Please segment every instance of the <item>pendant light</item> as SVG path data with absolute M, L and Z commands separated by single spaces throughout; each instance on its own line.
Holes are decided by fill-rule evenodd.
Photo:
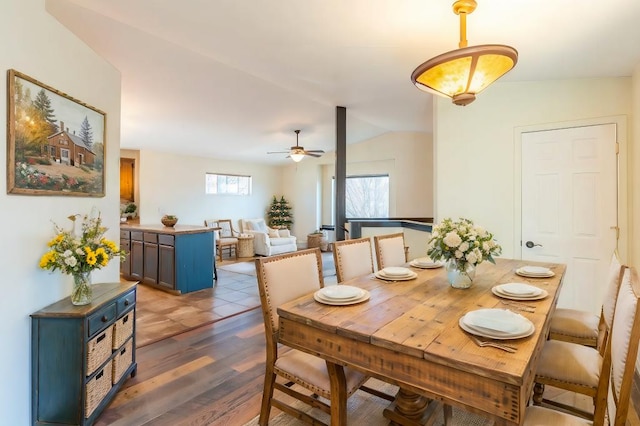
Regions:
M 460 36 L 459 49 L 444 53 L 425 62 L 416 68 L 411 76 L 411 80 L 419 89 L 432 93 L 451 98 L 454 104 L 464 106 L 474 101 L 477 94 L 483 90 L 513 68 L 517 62 L 518 52 L 510 46 L 496 44 L 482 45 L 467 47 L 466 32 L 466 16 L 474 11 L 477 5 L 476 0 L 457 0 L 453 5 L 453 12 L 460 16 Z

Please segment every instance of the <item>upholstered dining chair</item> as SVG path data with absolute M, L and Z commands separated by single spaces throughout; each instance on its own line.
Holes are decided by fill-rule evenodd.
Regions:
M 407 258 L 404 241 L 404 233 L 393 233 L 395 234 L 390 234 L 374 236 L 374 241 L 377 265 L 378 270 L 391 266 L 400 266 L 407 262 Z
M 233 229 L 232 221 L 229 219 L 218 219 L 216 220 L 205 220 L 205 226 L 217 228 L 216 235 L 216 247 L 219 260 L 222 262 L 223 250 L 228 250 L 230 257 L 233 252 L 237 261 L 238 256 L 238 238 L 236 237 L 240 234 Z
M 360 276 L 374 272 L 371 238 L 367 237 L 333 242 L 333 255 L 337 278 L 338 283 Z
M 611 258 L 606 279 L 607 288 L 603 305 L 599 316 L 589 312 L 574 309 L 562 308 L 557 308 L 551 319 L 549 339 L 560 340 L 599 348 L 606 338 L 609 328 L 612 323 L 617 295 L 624 268 L 619 259 L 617 251 L 615 251 Z
M 546 342 L 541 355 L 536 376 L 536 388 L 541 382 L 555 386 L 562 381 L 573 383 L 573 390 L 580 393 L 593 395 L 595 413 L 587 413 L 564 404 L 552 403 L 562 409 L 592 419 L 593 423 L 586 424 L 603 425 L 606 413 L 611 425 L 624 426 L 627 417 L 640 335 L 640 281 L 635 268 L 625 268 L 618 293 L 611 331 L 603 345 L 604 355 L 600 354 L 596 349 L 574 343 L 550 340 Z M 527 408 L 525 425 L 563 425 L 583 424 L 566 414 L 540 407 Z M 539 401 L 534 395 L 534 404 L 539 405 Z
M 310 424 L 324 424 L 317 419 L 288 404 L 274 395 L 276 390 L 339 418 L 346 418 L 346 400 L 359 388 L 389 400 L 394 398 L 363 386 L 369 377 L 358 371 L 328 362 L 323 359 L 299 350 L 285 347 L 279 342 L 278 331 L 279 324 L 277 310 L 279 305 L 324 287 L 321 253 L 318 247 L 274 256 L 257 258 L 255 262 L 267 344 L 267 356 L 263 395 L 259 420 L 259 425 L 267 425 L 272 406 Z M 329 376 L 335 377 L 338 389 L 332 391 Z M 296 384 L 309 391 L 304 393 L 291 387 Z M 330 401 L 330 406 L 316 397 L 320 396 Z

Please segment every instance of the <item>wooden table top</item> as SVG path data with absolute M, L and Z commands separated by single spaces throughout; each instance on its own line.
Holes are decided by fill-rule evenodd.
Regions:
M 410 281 L 386 282 L 375 278 L 372 274 L 343 283 L 369 290 L 371 299 L 360 304 L 348 306 L 328 306 L 316 302 L 310 294 L 279 307 L 281 341 L 294 347 L 311 352 L 338 363 L 350 364 L 388 381 L 423 391 L 428 395 L 494 417 L 498 424 L 520 424 L 532 385 L 536 362 L 547 335 L 550 315 L 555 308 L 566 265 L 503 259 L 497 259 L 496 265 L 486 262 L 478 266 L 473 286 L 468 289 L 454 289 L 448 284 L 444 268 L 432 269 L 411 268 L 419 277 Z M 529 337 L 507 341 L 518 348 L 516 353 L 508 353 L 497 349 L 478 347 L 459 326 L 459 320 L 465 313 L 482 308 L 508 308 L 528 318 L 535 326 L 535 332 Z M 506 305 L 491 290 L 492 286 L 510 282 L 522 282 L 531 284 L 547 291 L 549 296 L 542 300 L 521 302 L 535 307 L 534 312 L 521 311 Z M 556 274 L 551 278 L 527 278 L 516 275 L 515 269 L 527 264 L 547 266 Z

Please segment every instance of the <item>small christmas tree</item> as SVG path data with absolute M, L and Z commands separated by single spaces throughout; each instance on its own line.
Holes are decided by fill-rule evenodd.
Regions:
M 276 229 L 289 229 L 293 223 L 293 219 L 289 203 L 285 199 L 283 195 L 279 201 L 274 195 L 270 208 L 268 212 L 269 224 L 270 227 Z

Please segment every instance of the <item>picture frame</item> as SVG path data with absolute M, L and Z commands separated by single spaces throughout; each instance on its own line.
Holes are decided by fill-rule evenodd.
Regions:
M 105 187 L 106 113 L 11 68 L 7 75 L 8 86 L 7 119 L 7 194 L 96 197 L 105 197 Z

